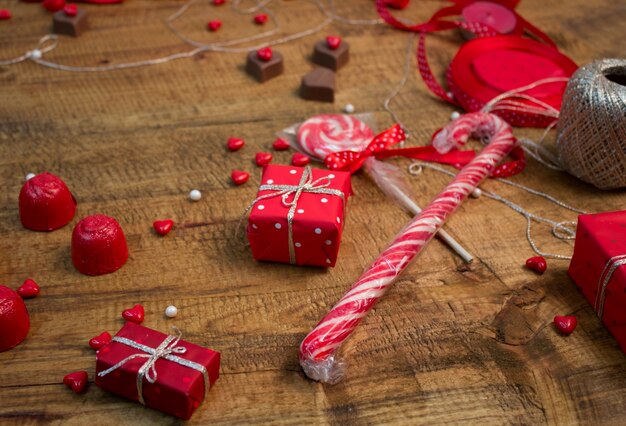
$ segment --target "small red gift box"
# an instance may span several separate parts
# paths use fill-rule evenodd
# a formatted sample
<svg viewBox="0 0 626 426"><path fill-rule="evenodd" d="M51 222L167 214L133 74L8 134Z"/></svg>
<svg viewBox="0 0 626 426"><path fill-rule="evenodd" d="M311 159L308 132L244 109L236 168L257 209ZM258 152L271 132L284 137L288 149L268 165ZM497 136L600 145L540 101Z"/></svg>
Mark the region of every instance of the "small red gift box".
<svg viewBox="0 0 626 426"><path fill-rule="evenodd" d="M598 316L620 344L621 348L626 354L626 211L579 215L574 252L568 271L570 276L581 290L586 298L592 305Z"/></svg>
<svg viewBox="0 0 626 426"><path fill-rule="evenodd" d="M330 267L335 265L340 243L347 200L351 193L350 174L346 172L330 171L301 167L269 165L264 168L261 184L257 197L250 208L251 212L248 220L247 233L253 255L256 260L262 260L303 265Z"/></svg>
<svg viewBox="0 0 626 426"><path fill-rule="evenodd" d="M220 353L182 340L179 336L168 335L128 321L110 342L97 352L95 384L106 390L127 398L138 401L151 408L188 420L219 376Z"/></svg>

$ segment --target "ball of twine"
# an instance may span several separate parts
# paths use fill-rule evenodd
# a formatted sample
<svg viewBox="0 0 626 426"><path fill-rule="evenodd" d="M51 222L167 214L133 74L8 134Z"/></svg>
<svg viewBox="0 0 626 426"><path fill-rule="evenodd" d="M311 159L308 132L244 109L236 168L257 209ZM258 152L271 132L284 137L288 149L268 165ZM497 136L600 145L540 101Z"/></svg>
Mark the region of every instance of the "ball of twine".
<svg viewBox="0 0 626 426"><path fill-rule="evenodd" d="M582 180L592 184L601 189L612 189L626 187L626 59L603 59L584 66L577 70L568 83L563 100L557 128L557 137L556 142L560 162L567 171Z"/></svg>

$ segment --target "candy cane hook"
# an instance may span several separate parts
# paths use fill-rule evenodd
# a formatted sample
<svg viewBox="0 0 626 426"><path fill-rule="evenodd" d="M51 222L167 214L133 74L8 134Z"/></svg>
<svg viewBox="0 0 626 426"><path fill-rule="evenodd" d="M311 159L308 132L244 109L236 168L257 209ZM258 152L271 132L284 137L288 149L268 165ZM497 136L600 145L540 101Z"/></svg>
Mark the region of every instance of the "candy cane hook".
<svg viewBox="0 0 626 426"><path fill-rule="evenodd" d="M478 112L463 115L451 123L438 134L434 142L435 147L440 151L447 151L456 145L465 143L470 136L483 139L488 138L490 142L421 213L412 220L369 267L359 279L331 310L305 338L300 345L300 363L305 373L309 378L328 383L336 383L343 378L343 366L335 356L342 343L346 340L377 301L381 298L397 277L422 250L442 226L446 220L460 205L463 201L493 170L496 166L517 144L510 126L495 114Z"/></svg>

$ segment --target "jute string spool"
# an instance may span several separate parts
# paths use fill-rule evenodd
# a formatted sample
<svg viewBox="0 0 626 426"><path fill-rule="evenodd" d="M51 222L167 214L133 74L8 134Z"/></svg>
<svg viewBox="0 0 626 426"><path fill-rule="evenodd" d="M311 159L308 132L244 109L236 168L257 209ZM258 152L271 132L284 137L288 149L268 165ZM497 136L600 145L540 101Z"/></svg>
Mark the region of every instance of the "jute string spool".
<svg viewBox="0 0 626 426"><path fill-rule="evenodd" d="M626 59L602 59L582 67L570 79L564 96L557 126L557 147L559 162L568 172L584 181L592 184L601 189L612 189L626 187Z"/></svg>

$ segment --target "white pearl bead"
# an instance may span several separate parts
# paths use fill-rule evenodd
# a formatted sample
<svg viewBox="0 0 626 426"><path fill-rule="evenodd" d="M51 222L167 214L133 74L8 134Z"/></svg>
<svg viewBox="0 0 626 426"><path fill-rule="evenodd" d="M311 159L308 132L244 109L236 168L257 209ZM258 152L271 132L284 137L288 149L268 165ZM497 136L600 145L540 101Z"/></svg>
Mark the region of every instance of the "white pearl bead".
<svg viewBox="0 0 626 426"><path fill-rule="evenodd" d="M200 191L196 189L194 189L189 192L189 198L193 201L197 201L201 199L202 195Z"/></svg>
<svg viewBox="0 0 626 426"><path fill-rule="evenodd" d="M454 98L454 96L452 92L447 92L446 94L448 98L452 98L450 99Z"/></svg>
<svg viewBox="0 0 626 426"><path fill-rule="evenodd" d="M178 312L178 311L176 307L172 305L171 305L166 308L165 313L166 317L171 318L175 318Z"/></svg>
<svg viewBox="0 0 626 426"><path fill-rule="evenodd" d="M474 198L478 198L482 195L482 191L478 188L475 188L471 195Z"/></svg>
<svg viewBox="0 0 626 426"><path fill-rule="evenodd" d="M28 173L25 178L26 182L27 181L31 179L36 176L34 173Z"/></svg>
<svg viewBox="0 0 626 426"><path fill-rule="evenodd" d="M35 59L41 59L42 55L42 53L39 49L35 49L30 52L29 53L30 58Z"/></svg>
<svg viewBox="0 0 626 426"><path fill-rule="evenodd" d="M346 104L343 109L345 113L351 114L354 113L355 109L355 107L351 104Z"/></svg>
<svg viewBox="0 0 626 426"><path fill-rule="evenodd" d="M456 111L455 111L451 113L450 118L451 120L455 120L459 118L460 117L460 113Z"/></svg>

